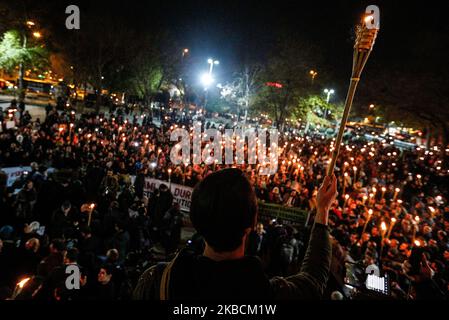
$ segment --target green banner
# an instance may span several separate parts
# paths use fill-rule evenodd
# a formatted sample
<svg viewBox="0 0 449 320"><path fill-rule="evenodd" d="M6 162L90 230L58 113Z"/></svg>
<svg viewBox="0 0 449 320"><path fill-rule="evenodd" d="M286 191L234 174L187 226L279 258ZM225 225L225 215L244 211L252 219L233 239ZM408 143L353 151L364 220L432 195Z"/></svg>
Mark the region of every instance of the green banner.
<svg viewBox="0 0 449 320"><path fill-rule="evenodd" d="M280 205L263 203L264 202L258 202L259 212L259 219L267 219L265 220L274 219L281 220L282 222L287 223L296 224L304 226L308 215L308 211L292 207L288 207Z"/></svg>

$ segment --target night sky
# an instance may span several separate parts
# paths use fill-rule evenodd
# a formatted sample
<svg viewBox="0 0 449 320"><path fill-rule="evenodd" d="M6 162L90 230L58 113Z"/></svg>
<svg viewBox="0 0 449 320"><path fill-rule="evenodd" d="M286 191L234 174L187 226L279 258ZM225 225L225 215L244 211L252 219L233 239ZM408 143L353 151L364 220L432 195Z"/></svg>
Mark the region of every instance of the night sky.
<svg viewBox="0 0 449 320"><path fill-rule="evenodd" d="M319 48L320 54L323 58L322 65L310 67L322 72L330 73L330 86L338 89L336 98L343 100L345 91L351 70L354 27L364 12L365 7L370 4L379 5L381 13L381 28L372 55L364 73L364 77L374 77L380 71L397 69L418 72L422 70L432 71L446 78L448 72L441 73L441 65L438 61L445 61L449 46L449 29L447 21L447 3L444 9L444 1L405 1L401 0L371 1L340 0L328 1L242 1L196 1L192 0L176 1L136 1L130 0L118 2L110 1L73 1L33 1L29 3L38 3L47 15L47 21L51 21L53 30L64 27L65 16L64 9L69 4L78 4L81 10L81 29L83 29L83 17L94 16L100 25L103 19L110 18L140 32L149 32L153 29L164 29L175 35L178 45L189 48L192 69L208 68L205 61L209 56L220 60L221 64L214 72L217 77L225 81L231 77L234 71L246 61L257 61L264 62L275 41L281 34L286 33Z"/></svg>

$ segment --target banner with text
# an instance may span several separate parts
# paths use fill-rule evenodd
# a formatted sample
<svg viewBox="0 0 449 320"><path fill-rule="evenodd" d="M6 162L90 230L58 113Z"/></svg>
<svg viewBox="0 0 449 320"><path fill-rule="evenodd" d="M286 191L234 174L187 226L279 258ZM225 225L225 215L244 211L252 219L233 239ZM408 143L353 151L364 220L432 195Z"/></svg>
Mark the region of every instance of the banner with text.
<svg viewBox="0 0 449 320"><path fill-rule="evenodd" d="M176 202L180 204L181 210L186 211L190 211L191 196L194 188L177 184L171 183L170 188ZM152 178L147 177L145 180L144 192L147 196L160 186L161 184L170 185L168 182Z"/></svg>
<svg viewBox="0 0 449 320"><path fill-rule="evenodd" d="M270 204L259 202L258 206L259 208L259 220L277 219L286 224L291 224L304 226L307 219L308 213L307 211L296 208L287 207L280 205ZM171 183L171 191L174 197L174 200L179 203L182 211L188 212L190 209L191 199L193 188L187 186ZM170 185L167 181L165 181L147 177L145 180L144 192L147 196L160 186L161 184Z"/></svg>
<svg viewBox="0 0 449 320"><path fill-rule="evenodd" d="M31 171L31 167L27 166L23 167L15 167L1 168L0 170L6 173L7 177L7 187L9 187L13 185L14 181L22 176L25 172L29 172Z"/></svg>

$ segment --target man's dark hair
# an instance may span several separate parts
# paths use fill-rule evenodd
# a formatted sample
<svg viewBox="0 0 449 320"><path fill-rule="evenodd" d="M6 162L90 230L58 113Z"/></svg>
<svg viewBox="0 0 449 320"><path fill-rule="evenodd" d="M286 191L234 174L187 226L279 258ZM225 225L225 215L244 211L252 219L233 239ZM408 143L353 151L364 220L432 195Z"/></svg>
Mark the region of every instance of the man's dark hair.
<svg viewBox="0 0 449 320"><path fill-rule="evenodd" d="M66 259L73 263L77 262L79 254L79 252L77 248L70 248L72 249L68 249L66 253Z"/></svg>
<svg viewBox="0 0 449 320"><path fill-rule="evenodd" d="M246 229L254 227L257 215L257 202L255 193L250 183L244 174L240 169L231 168L218 171L209 175L196 186L193 192L190 213L191 220L198 233L202 235L207 243L217 252L233 251L239 247Z"/></svg>
<svg viewBox="0 0 449 320"><path fill-rule="evenodd" d="M71 208L71 204L69 200L68 202L67 200L62 203L62 208L65 209L69 209Z"/></svg>
<svg viewBox="0 0 449 320"><path fill-rule="evenodd" d="M52 244L53 248L60 252L62 252L66 247L64 241L64 240L58 238L51 240L51 246Z"/></svg>
<svg viewBox="0 0 449 320"><path fill-rule="evenodd" d="M112 275L114 270L114 269L113 265L109 264L110 263L106 263L101 265L100 269L104 269L105 270L107 275Z"/></svg>

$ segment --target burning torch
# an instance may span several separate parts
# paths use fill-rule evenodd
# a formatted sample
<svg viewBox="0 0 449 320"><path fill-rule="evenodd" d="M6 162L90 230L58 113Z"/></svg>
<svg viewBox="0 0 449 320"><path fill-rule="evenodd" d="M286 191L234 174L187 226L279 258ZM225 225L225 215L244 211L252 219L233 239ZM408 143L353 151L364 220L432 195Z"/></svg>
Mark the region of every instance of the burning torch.
<svg viewBox="0 0 449 320"><path fill-rule="evenodd" d="M336 141L335 142L335 147L332 154L332 158L329 164L327 173L330 177L333 173L337 157L339 153L344 132L355 93L361 74L371 52L379 29L379 10L377 6L368 6L366 9L367 14L365 14L362 24L356 27L356 38L354 48L352 73L350 81L350 85L347 94L344 111Z"/></svg>

